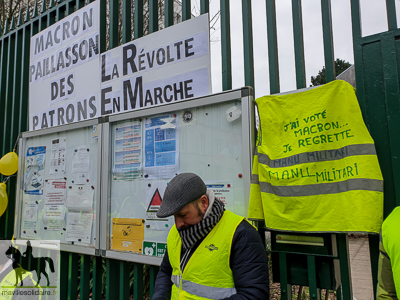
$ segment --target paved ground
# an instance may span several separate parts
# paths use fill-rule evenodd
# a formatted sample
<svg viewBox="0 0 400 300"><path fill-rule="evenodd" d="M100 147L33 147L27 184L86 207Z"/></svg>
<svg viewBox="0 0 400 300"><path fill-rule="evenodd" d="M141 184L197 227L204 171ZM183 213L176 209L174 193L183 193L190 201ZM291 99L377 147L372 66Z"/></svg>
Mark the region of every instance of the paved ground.
<svg viewBox="0 0 400 300"><path fill-rule="evenodd" d="M370 263L368 238L366 237L349 238L349 248L351 267L351 271L353 292L353 296L355 300L374 300Z"/></svg>

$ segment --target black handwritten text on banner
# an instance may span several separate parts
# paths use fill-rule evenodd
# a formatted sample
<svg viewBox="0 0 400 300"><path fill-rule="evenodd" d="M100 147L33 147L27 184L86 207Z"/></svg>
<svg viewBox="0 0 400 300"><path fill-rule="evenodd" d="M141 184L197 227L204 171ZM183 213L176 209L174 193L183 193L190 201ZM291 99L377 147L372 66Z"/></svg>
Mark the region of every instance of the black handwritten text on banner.
<svg viewBox="0 0 400 300"><path fill-rule="evenodd" d="M100 71L99 60L99 1L95 1L63 19L37 34L31 37L29 76L30 87L29 92L29 130L36 130L69 123L72 118L72 107L76 107L76 115L81 107L81 120L92 118L93 112L89 113L90 106L89 104L91 97L99 92L100 79L98 75ZM98 111L96 106L96 114L93 118L98 116ZM86 105L88 112L84 113ZM80 107L77 103L81 103Z"/></svg>
<svg viewBox="0 0 400 300"><path fill-rule="evenodd" d="M211 93L208 15L203 15L133 41L101 54L99 52L99 10L96 1L50 27L31 39L30 90L30 131L87 120L101 116L157 106L206 95Z"/></svg>

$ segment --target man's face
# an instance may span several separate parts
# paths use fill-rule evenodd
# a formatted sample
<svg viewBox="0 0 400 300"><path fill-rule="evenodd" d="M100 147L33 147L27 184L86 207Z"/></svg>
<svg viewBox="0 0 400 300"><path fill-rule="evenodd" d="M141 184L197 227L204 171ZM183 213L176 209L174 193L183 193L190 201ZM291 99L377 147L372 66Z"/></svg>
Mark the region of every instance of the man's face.
<svg viewBox="0 0 400 300"><path fill-rule="evenodd" d="M188 204L184 207L177 213L174 215L176 228L179 230L183 230L188 228L199 223L203 218L206 211L208 207L208 199L204 194L202 197Z"/></svg>

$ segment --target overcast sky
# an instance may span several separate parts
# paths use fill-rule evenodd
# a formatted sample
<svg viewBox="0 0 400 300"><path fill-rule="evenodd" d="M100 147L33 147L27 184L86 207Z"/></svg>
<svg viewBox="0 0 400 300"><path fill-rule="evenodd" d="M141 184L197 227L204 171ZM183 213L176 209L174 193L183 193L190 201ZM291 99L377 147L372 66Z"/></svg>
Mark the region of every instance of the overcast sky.
<svg viewBox="0 0 400 300"><path fill-rule="evenodd" d="M280 81L281 92L289 91L296 89L292 16L291 0L276 0L277 20L278 46ZM324 65L321 12L320 0L302 0L302 6L307 86L311 84L310 77L317 75ZM256 98L265 95L269 95L268 50L267 46L266 13L265 0L252 0L254 53L255 67L255 82ZM334 57L354 63L352 43L351 21L350 0L332 0L332 10L334 45ZM230 0L230 6L231 28L233 88L239 88L244 86L243 50L241 13L241 0ZM381 32L387 30L387 22L385 0L361 0L362 28L363 36ZM220 29L220 22L216 23L215 30L211 28L211 56L213 93L222 91L220 42L214 42L219 39ZM215 15L219 9L219 0L211 0L210 5L210 16ZM396 0L396 8L399 16L400 1Z"/></svg>

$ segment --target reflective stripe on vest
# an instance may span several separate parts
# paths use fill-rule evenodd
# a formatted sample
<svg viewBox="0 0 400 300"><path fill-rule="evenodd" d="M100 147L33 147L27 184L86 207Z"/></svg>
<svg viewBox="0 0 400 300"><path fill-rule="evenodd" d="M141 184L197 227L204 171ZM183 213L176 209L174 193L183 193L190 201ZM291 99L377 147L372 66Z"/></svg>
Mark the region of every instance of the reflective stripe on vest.
<svg viewBox="0 0 400 300"><path fill-rule="evenodd" d="M257 176L251 178L253 184L259 184L261 192L274 194L279 196L286 197L291 197L308 196L324 194L331 194L340 193L352 190L363 190L372 191L383 192L383 180L367 179L350 179L346 181L338 182L327 183L323 183L316 185L309 185L287 186L274 186L267 182L259 182Z"/></svg>
<svg viewBox="0 0 400 300"><path fill-rule="evenodd" d="M273 95L256 99L260 123L258 138L259 143L254 155L249 206L249 219L264 219L267 228L279 230L314 232L379 232L382 223L383 211L383 181L373 141L363 121L354 90L350 85L342 81L334 81L323 86L303 92L281 95Z"/></svg>
<svg viewBox="0 0 400 300"><path fill-rule="evenodd" d="M272 168L278 168L284 166L291 166L305 163L326 161L337 160L342 158L347 157L358 155L376 155L375 145L371 144L361 144L356 145L349 145L338 149L317 151L308 152L286 157L281 159L270 159L268 155L261 153L257 153L259 163L266 165Z"/></svg>
<svg viewBox="0 0 400 300"><path fill-rule="evenodd" d="M235 288L221 288L197 284L193 282L186 280L182 280L182 290L196 296L211 299L222 299L227 298L237 293ZM179 279L180 277L176 275L171 275L171 281L176 285L179 290L180 287L180 283Z"/></svg>
<svg viewBox="0 0 400 300"><path fill-rule="evenodd" d="M382 240L383 246L389 258L392 269L393 275L393 279L395 286L396 290L397 298L400 299L400 236L399 232L400 224L400 207L396 207L391 213L385 220L382 225Z"/></svg>
<svg viewBox="0 0 400 300"><path fill-rule="evenodd" d="M170 232L167 241L167 246L170 263L173 269L171 279L173 283L171 299L221 299L229 297L236 294L232 272L230 268L230 252L232 244L232 239L237 227L244 218L237 215L229 211L225 211L221 219L213 229L204 239L190 258L182 274L180 267L181 249L182 243L178 231L174 225Z"/></svg>

